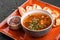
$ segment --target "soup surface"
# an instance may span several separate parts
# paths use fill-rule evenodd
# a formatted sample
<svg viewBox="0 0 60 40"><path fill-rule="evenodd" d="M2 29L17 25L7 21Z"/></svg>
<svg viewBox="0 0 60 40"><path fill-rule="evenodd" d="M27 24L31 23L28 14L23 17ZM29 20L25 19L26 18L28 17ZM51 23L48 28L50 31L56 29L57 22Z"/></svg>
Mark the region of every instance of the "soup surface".
<svg viewBox="0 0 60 40"><path fill-rule="evenodd" d="M50 17L48 15L41 13L35 13L28 15L23 21L23 25L31 30L40 30L48 27L49 25L50 27L51 22L52 22Z"/></svg>

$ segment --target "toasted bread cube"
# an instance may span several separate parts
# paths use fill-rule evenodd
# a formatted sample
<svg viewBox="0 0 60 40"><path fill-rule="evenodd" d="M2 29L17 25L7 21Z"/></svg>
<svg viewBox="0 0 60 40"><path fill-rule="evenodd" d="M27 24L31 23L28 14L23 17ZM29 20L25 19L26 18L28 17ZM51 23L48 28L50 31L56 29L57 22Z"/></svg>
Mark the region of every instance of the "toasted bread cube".
<svg viewBox="0 0 60 40"><path fill-rule="evenodd" d="M40 9L42 9L39 5L35 4L33 6L33 10Z"/></svg>
<svg viewBox="0 0 60 40"><path fill-rule="evenodd" d="M55 10L53 10L52 13L53 18L56 19L58 16L59 18L59 13Z"/></svg>
<svg viewBox="0 0 60 40"><path fill-rule="evenodd" d="M35 3L33 6L33 10L36 10L37 6Z"/></svg>
<svg viewBox="0 0 60 40"><path fill-rule="evenodd" d="M37 9L43 9L38 5L37 5Z"/></svg>
<svg viewBox="0 0 60 40"><path fill-rule="evenodd" d="M20 7L18 8L21 16L25 14L23 13L26 13L26 10L22 7Z"/></svg>
<svg viewBox="0 0 60 40"><path fill-rule="evenodd" d="M46 7L44 7L43 10L45 10L49 12L50 13L52 13L52 10L50 8Z"/></svg>
<svg viewBox="0 0 60 40"><path fill-rule="evenodd" d="M31 6L27 6L26 8L26 12L28 12L34 9L31 8L33 7Z"/></svg>
<svg viewBox="0 0 60 40"><path fill-rule="evenodd" d="M57 18L56 21L56 25L60 25L60 18Z"/></svg>

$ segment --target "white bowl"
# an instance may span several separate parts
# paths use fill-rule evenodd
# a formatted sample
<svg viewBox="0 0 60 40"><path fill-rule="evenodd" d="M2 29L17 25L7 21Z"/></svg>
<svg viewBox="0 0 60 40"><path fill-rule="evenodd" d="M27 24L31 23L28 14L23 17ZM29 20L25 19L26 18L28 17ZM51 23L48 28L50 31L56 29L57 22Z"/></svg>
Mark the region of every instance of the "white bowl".
<svg viewBox="0 0 60 40"><path fill-rule="evenodd" d="M42 36L48 33L52 27L53 23L53 19L52 15L48 12L44 10L32 10L32 11L25 13L21 18L21 24L23 28L26 32L30 34L30 36L37 37ZM35 14L36 13L42 13L48 15L51 19L52 22L50 26L44 29L40 30L31 30L24 26L23 23L24 18L31 14Z"/></svg>

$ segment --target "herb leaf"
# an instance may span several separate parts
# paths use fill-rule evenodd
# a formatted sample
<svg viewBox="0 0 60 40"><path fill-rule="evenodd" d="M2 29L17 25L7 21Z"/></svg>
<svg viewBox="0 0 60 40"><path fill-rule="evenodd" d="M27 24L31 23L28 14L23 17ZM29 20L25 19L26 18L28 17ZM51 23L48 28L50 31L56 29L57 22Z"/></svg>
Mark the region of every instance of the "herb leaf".
<svg viewBox="0 0 60 40"><path fill-rule="evenodd" d="M29 27L29 29L34 30L38 30L39 26L38 24L39 20L39 19L34 18L30 24Z"/></svg>

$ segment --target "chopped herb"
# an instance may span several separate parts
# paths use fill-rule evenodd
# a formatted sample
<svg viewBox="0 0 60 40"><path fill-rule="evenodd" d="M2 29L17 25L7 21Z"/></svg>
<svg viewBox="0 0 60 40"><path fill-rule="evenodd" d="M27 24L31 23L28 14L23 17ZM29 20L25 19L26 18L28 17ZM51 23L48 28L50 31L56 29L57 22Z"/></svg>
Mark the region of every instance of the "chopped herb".
<svg viewBox="0 0 60 40"><path fill-rule="evenodd" d="M34 18L30 24L29 27L29 29L33 30L37 30L39 28L38 21L39 23L39 19Z"/></svg>

